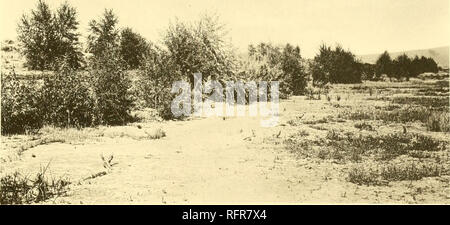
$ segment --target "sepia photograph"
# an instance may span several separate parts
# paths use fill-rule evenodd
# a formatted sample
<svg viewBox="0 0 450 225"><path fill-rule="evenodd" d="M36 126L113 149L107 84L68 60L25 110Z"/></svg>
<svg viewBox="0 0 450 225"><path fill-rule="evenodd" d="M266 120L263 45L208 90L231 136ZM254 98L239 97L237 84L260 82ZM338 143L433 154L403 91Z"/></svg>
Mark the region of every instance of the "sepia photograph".
<svg viewBox="0 0 450 225"><path fill-rule="evenodd" d="M229 205L231 210L199 211L188 207L173 217L188 221L268 220L272 215L263 206L282 205L450 205L450 106L449 81L450 9L448 0L131 0L0 0L1 98L0 205ZM236 208L231 205L256 205L262 207Z"/></svg>

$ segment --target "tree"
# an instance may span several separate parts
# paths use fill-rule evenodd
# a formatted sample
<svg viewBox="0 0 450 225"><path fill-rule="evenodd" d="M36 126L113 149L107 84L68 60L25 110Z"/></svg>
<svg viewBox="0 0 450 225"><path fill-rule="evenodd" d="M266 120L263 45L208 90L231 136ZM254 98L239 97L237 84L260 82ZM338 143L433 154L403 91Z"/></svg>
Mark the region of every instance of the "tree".
<svg viewBox="0 0 450 225"><path fill-rule="evenodd" d="M292 94L298 95L303 93L307 83L306 73L300 52L300 48L298 46L294 47L287 43L285 47L284 47L281 59L281 68L284 74L284 78L289 81L290 90L292 90Z"/></svg>
<svg viewBox="0 0 450 225"><path fill-rule="evenodd" d="M297 46L295 47L290 44L287 44L283 47L275 46L270 43L259 43L257 46L249 45L248 59L241 62L242 66L242 71L239 72L240 79L247 80L280 81L279 89L280 93L280 97L286 97L293 94L299 94L303 93L306 83L307 75L304 67L304 63L300 54L300 48Z"/></svg>
<svg viewBox="0 0 450 225"><path fill-rule="evenodd" d="M105 52L109 52L105 50L109 50L114 49L119 47L119 31L116 27L118 22L118 18L111 9L109 10L105 9L104 13L102 18L98 20L91 20L89 23L89 29L90 33L87 40L87 51L95 57L101 56Z"/></svg>
<svg viewBox="0 0 450 225"><path fill-rule="evenodd" d="M182 79L183 77L175 64L173 59L168 52L160 48L152 47L150 53L146 57L143 64L137 74L139 79L136 85L137 89L137 94L139 98L144 100L146 106L156 109L161 117L165 119L170 119L174 116L171 111L171 103L175 95L171 93L172 85L175 81Z"/></svg>
<svg viewBox="0 0 450 225"><path fill-rule="evenodd" d="M315 84L322 85L328 83L356 83L361 82L361 67L353 54L349 51L344 50L340 45L336 46L334 50L329 47L325 45L322 45L319 50L319 54L316 55L312 64L311 65L311 71Z"/></svg>
<svg viewBox="0 0 450 225"><path fill-rule="evenodd" d="M381 75L385 74L390 77L392 74L392 69L393 65L392 64L392 60L388 52L386 50L385 52L381 54L379 58L377 60L375 66L375 72L376 78L380 78Z"/></svg>
<svg viewBox="0 0 450 225"><path fill-rule="evenodd" d="M133 32L132 28L126 28L122 30L120 37L120 51L122 58L126 63L130 69L135 69L143 65L144 63L145 56L149 54L150 48L150 44L142 36L137 33Z"/></svg>
<svg viewBox="0 0 450 225"><path fill-rule="evenodd" d="M177 69L190 83L193 87L194 81L193 73L202 73L204 80L209 78L214 79L221 80L232 76L235 65L231 45L225 40L226 34L224 26L220 24L217 17L211 16L205 16L192 25L180 22L176 22L175 24L171 24L167 30L163 40L168 53Z"/></svg>
<svg viewBox="0 0 450 225"><path fill-rule="evenodd" d="M131 84L130 80L126 73L127 66L120 53L119 36L119 32L116 26L118 22L118 18L114 14L112 10L105 10L103 16L99 21L93 20L89 23L90 29L90 33L88 37L88 51L94 55L90 58L88 71L92 80L91 81L96 102L96 110L99 116L99 123L104 124L125 124L130 118L130 111L133 106L134 99L129 91Z"/></svg>
<svg viewBox="0 0 450 225"><path fill-rule="evenodd" d="M412 70L411 63L411 59L405 54L401 54L403 55L400 55L393 61L394 73L393 72L394 77L398 79L402 77L404 77L409 80L410 76L411 77Z"/></svg>
<svg viewBox="0 0 450 225"><path fill-rule="evenodd" d="M26 64L31 69L35 69L42 70L55 68L54 62L63 57L69 58L70 67L77 68L81 66L83 56L80 49L79 36L77 32L78 26L78 22L76 18L76 9L68 5L68 2L62 4L53 14L46 2L39 0L36 10L32 10L30 15L23 15L18 26L18 38L23 47L23 53L27 60Z"/></svg>

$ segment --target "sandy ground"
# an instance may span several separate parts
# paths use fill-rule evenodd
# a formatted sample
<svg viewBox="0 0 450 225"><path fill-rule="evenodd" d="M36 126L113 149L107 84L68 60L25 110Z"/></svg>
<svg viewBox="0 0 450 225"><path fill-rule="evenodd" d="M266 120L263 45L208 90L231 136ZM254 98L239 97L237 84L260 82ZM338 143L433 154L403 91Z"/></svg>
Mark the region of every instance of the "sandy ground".
<svg viewBox="0 0 450 225"><path fill-rule="evenodd" d="M387 186L359 186L346 181L346 172L349 166L321 160L298 158L284 149L282 140L301 129L305 129L310 133L309 139L324 135L326 131L305 126L301 127L291 126L285 122L299 115L304 115L304 118L317 118L335 113L335 109L326 104L326 100L318 101L304 100L304 97L295 97L282 103L280 109L281 116L279 125L272 128L260 127L260 118L252 117L212 118L196 118L186 121L150 122L141 124L142 129L138 129L136 125L108 128L104 137L97 141L88 141L76 144L54 143L37 146L26 151L16 160L1 163L0 172L19 171L25 174L31 174L50 163L49 174L53 177L65 176L72 182L67 195L46 201L44 204L277 204L382 203L450 203L449 177L427 178L413 182L392 182ZM108 132L124 131L128 133L137 133L157 128L165 130L167 137L155 140L139 140L126 136L120 137L114 136L108 137ZM106 170L101 159L101 153L106 157L113 155L112 170L105 175L86 180L90 176Z"/></svg>

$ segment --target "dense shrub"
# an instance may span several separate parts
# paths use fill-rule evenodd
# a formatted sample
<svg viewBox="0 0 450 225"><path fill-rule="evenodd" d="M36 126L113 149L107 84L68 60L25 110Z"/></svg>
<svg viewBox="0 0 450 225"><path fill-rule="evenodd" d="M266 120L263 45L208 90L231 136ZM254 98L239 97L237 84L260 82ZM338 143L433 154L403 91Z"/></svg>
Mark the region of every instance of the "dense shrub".
<svg viewBox="0 0 450 225"><path fill-rule="evenodd" d="M171 92L173 82L182 78L182 76L172 61L172 59L168 53L159 49L154 49L150 55L146 57L145 63L138 72L138 79L135 86L137 87L137 96L145 102L145 106L156 109L161 117L165 119L171 119L173 116L171 110L171 102L175 96Z"/></svg>
<svg viewBox="0 0 450 225"><path fill-rule="evenodd" d="M90 76L95 102L95 112L97 112L98 122L102 124L124 124L131 119L130 111L133 106L133 97L130 91L131 81L127 75L125 69L126 68L125 64L121 58L118 49L105 49L101 54L101 55L93 57L90 62L88 72Z"/></svg>
<svg viewBox="0 0 450 225"><path fill-rule="evenodd" d="M3 176L0 179L0 205L11 204L25 204L38 203L54 197L64 195L67 191L67 187L70 183L69 179L63 178L53 179L48 177L46 173L47 167L42 169L32 178L25 176L17 172L9 175Z"/></svg>
<svg viewBox="0 0 450 225"><path fill-rule="evenodd" d="M36 94L38 89L37 85L33 81L21 80L17 79L16 74L14 73L8 75L1 73L1 134L11 134L22 133L42 127L43 123L39 105L39 95Z"/></svg>
<svg viewBox="0 0 450 225"><path fill-rule="evenodd" d="M449 112L441 111L435 111L431 113L431 115L427 118L426 122L426 126L429 131L440 132L450 132L450 117Z"/></svg>
<svg viewBox="0 0 450 225"><path fill-rule="evenodd" d="M56 70L53 76L48 76L44 78L44 84L40 92L42 96L40 100L40 107L42 108L43 118L42 118L46 123L61 127L72 126L89 126L94 123L96 116L94 104L94 100L89 88L89 84L86 76L81 72L76 71L71 68L67 62L63 62Z"/></svg>

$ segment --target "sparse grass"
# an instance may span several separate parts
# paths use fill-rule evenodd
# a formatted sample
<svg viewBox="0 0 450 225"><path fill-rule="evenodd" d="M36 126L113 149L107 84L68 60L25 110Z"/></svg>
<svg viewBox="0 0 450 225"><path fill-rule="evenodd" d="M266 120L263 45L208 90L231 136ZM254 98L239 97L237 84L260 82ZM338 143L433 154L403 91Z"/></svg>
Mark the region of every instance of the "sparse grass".
<svg viewBox="0 0 450 225"><path fill-rule="evenodd" d="M34 178L30 179L28 176L24 176L17 172L9 175L6 175L0 178L0 204L25 204L38 203L44 201L53 197L64 195L66 192L67 187L70 183L67 179L63 178L53 179L47 177L46 172L48 168L48 164L47 167L43 168L36 174Z"/></svg>
<svg viewBox="0 0 450 225"><path fill-rule="evenodd" d="M348 109L339 113L337 117L354 120L381 120L385 122L395 122L402 123L419 121L420 122L425 123L428 128L433 131L448 131L448 112L438 111L423 107L417 106L405 106L401 108L389 108L385 109L375 108L361 108L352 110Z"/></svg>
<svg viewBox="0 0 450 225"><path fill-rule="evenodd" d="M449 97L431 97L413 96L409 96L407 97L401 97L387 98L387 99L396 104L409 105L414 105L426 107L441 108L449 108Z"/></svg>
<svg viewBox="0 0 450 225"><path fill-rule="evenodd" d="M360 161L365 157L375 157L375 159L384 161L393 159L401 155L405 155L412 154L416 156L421 156L416 151L432 152L443 151L448 143L436 140L428 136L420 134L402 133L396 133L384 135L357 135L350 133L340 133L333 130L328 132L326 138L316 143L310 141L299 139L299 135L290 136L284 143L286 148L293 152L309 157L317 157L323 159L334 159L356 161ZM322 147L322 149L313 149L313 145Z"/></svg>

